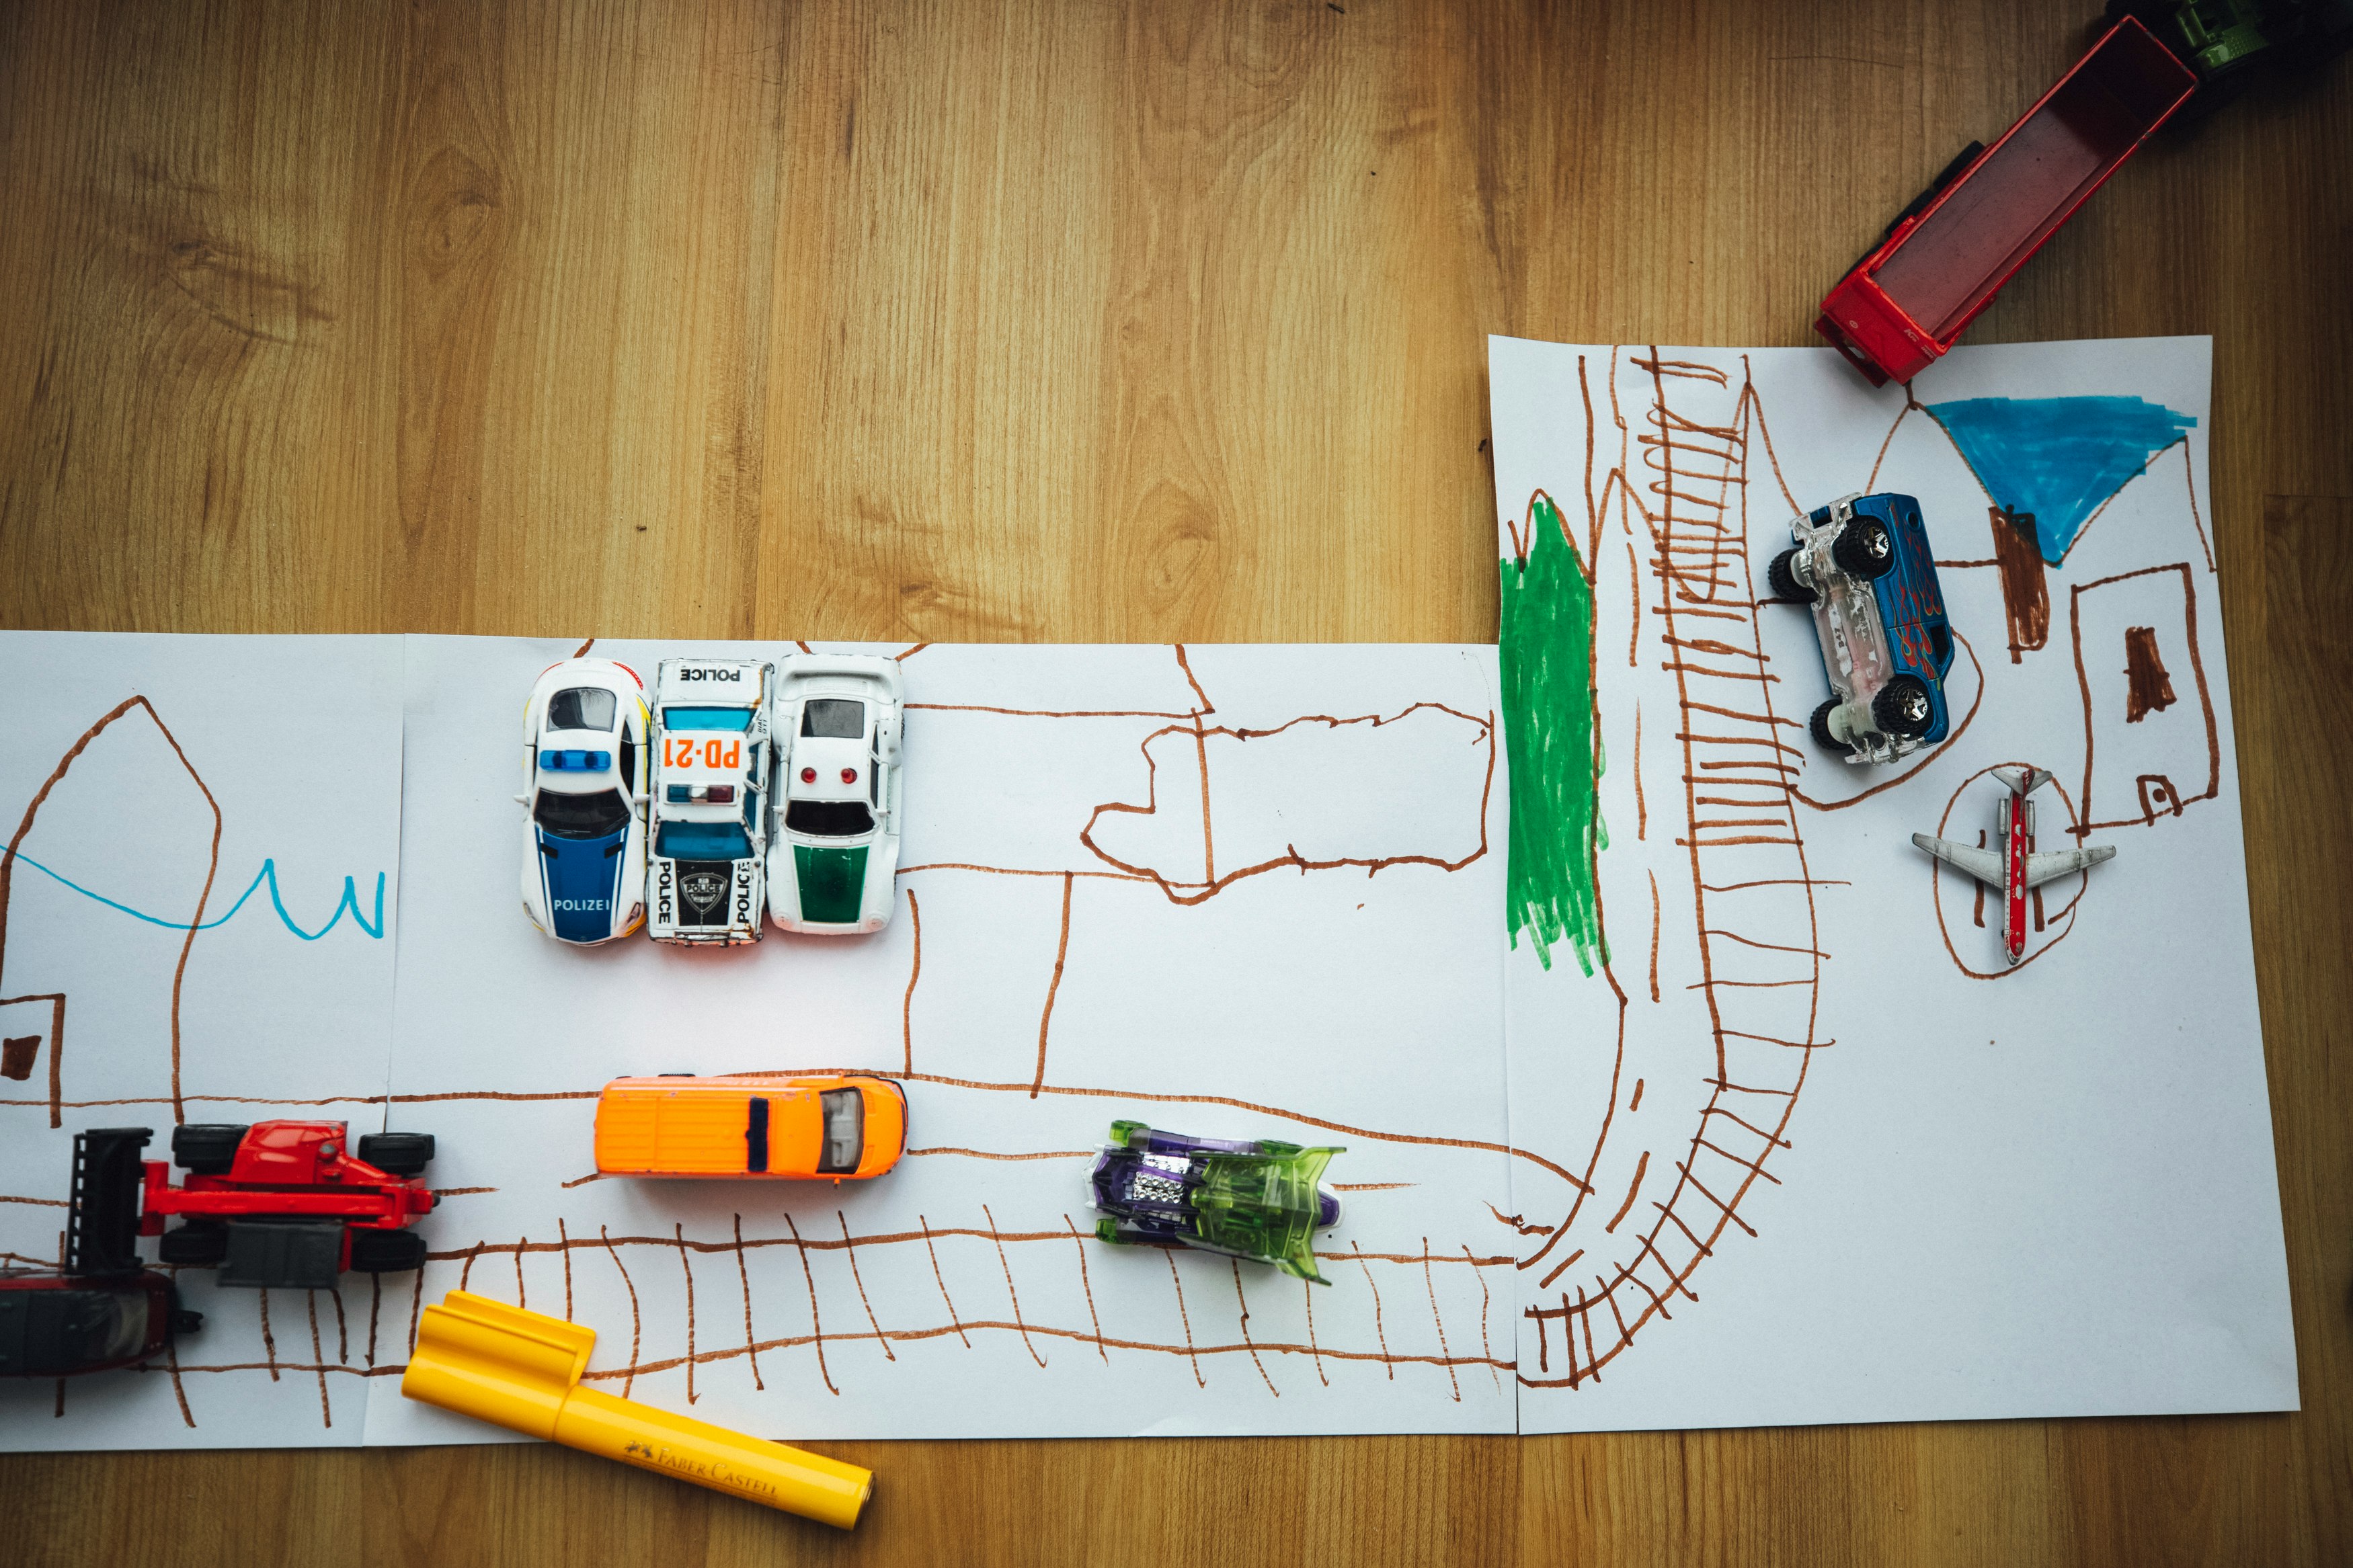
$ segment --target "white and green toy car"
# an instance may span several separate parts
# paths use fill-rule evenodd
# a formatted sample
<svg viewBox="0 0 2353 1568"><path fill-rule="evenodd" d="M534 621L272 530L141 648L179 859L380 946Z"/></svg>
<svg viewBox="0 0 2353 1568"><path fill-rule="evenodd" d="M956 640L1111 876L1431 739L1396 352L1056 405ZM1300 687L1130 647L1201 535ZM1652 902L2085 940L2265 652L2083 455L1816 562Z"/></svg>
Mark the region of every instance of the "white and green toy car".
<svg viewBox="0 0 2353 1568"><path fill-rule="evenodd" d="M884 657L810 654L789 657L781 665L774 705L774 731L778 763L776 833L767 853L769 916L789 931L839 934L874 931L887 925L894 908L902 804L900 757L903 722L902 678L897 661Z"/></svg>
<svg viewBox="0 0 2353 1568"><path fill-rule="evenodd" d="M649 935L659 942L733 946L761 938L768 820L766 799L772 665L759 660L669 659L658 665L651 745L652 842L646 883Z"/></svg>

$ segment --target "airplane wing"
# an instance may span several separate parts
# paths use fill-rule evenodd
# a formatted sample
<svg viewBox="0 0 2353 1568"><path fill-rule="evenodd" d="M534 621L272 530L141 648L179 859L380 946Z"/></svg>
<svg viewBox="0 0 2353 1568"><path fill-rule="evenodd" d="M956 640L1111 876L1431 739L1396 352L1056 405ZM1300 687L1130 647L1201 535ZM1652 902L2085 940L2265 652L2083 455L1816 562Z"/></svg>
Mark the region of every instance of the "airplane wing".
<svg viewBox="0 0 2353 1568"><path fill-rule="evenodd" d="M1915 846L1990 887L1999 889L2004 885L2000 854L1991 849L1965 846L1916 832L1911 837Z"/></svg>
<svg viewBox="0 0 2353 1568"><path fill-rule="evenodd" d="M2116 852L2112 845L2097 845L2060 851L2032 853L2028 856L2025 875L2025 888L2032 889L2061 876L2084 869L2112 858Z"/></svg>

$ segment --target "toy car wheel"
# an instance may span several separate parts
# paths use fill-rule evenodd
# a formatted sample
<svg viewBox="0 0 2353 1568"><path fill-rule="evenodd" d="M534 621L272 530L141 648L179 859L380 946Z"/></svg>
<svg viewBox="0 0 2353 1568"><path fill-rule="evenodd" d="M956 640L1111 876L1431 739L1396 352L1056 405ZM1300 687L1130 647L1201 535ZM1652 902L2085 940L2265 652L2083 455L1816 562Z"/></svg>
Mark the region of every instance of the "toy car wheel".
<svg viewBox="0 0 2353 1568"><path fill-rule="evenodd" d="M159 1242L159 1261L168 1264L201 1267L219 1264L227 1257L227 1237L226 1227L218 1222L191 1221L177 1228L164 1232Z"/></svg>
<svg viewBox="0 0 2353 1568"><path fill-rule="evenodd" d="M357 1142L356 1155L359 1160L394 1175L415 1176L421 1173L435 1156L435 1136L403 1131L363 1135Z"/></svg>
<svg viewBox="0 0 2353 1568"><path fill-rule="evenodd" d="M174 1128L170 1143L174 1163L194 1173L217 1175L230 1172L237 1150L248 1127L232 1124L186 1124Z"/></svg>
<svg viewBox="0 0 2353 1568"><path fill-rule="evenodd" d="M1825 750L1843 753L1850 750L1847 744L1835 737L1830 727L1831 716L1839 705L1835 700L1827 700L1820 705L1811 714L1809 723L1810 733L1816 744Z"/></svg>
<svg viewBox="0 0 2353 1568"><path fill-rule="evenodd" d="M413 1231L355 1227L350 1231L350 1268L356 1272L375 1274L408 1271L422 1268L427 1260L427 1247L424 1238Z"/></svg>
<svg viewBox="0 0 2353 1568"><path fill-rule="evenodd" d="M1774 595L1780 599L1801 604L1812 604L1818 596L1813 590L1798 580L1793 568L1799 552L1791 549L1783 551L1773 558L1768 566L1768 584Z"/></svg>
<svg viewBox="0 0 2353 1568"><path fill-rule="evenodd" d="M1926 733L1933 722L1933 702L1925 684L1913 676L1900 675L1890 679L1873 699L1872 712L1880 729L1889 734L1914 739Z"/></svg>
<svg viewBox="0 0 2353 1568"><path fill-rule="evenodd" d="M1855 517L1848 522L1831 544L1831 556L1839 567L1852 577L1873 581L1888 574L1895 564L1894 540L1885 524L1874 518Z"/></svg>

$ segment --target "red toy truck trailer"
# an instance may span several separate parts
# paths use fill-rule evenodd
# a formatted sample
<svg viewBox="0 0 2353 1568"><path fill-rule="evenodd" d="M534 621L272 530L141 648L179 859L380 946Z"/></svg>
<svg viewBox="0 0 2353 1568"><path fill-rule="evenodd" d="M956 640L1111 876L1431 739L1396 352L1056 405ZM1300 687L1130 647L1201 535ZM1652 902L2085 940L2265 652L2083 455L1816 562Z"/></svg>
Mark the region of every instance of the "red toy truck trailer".
<svg viewBox="0 0 2353 1568"><path fill-rule="evenodd" d="M145 1161L140 1235L161 1237L159 1257L165 1264L220 1265L220 1285L297 1289L331 1289L343 1271L394 1272L421 1268L427 1249L409 1224L436 1206L436 1196L417 1177L434 1155L431 1135L391 1132L362 1136L353 1157L343 1122L279 1121L245 1126L189 1124L173 1131L173 1159L190 1172L184 1186L170 1186L167 1164ZM182 1215L184 1224L166 1232L165 1217Z"/></svg>
<svg viewBox="0 0 2353 1568"><path fill-rule="evenodd" d="M2198 77L2129 16L2107 31L2084 58L1991 147L1942 181L1916 216L1907 215L1825 298L1816 328L1875 385L1908 381L1940 357L2021 266L2198 87Z"/></svg>

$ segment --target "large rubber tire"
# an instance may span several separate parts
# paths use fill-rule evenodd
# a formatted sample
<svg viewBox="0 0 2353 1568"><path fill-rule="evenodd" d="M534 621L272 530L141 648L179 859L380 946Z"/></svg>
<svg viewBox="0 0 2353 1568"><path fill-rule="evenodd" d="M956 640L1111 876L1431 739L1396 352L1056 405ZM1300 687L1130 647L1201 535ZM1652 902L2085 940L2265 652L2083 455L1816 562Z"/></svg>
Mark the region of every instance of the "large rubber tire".
<svg viewBox="0 0 2353 1568"><path fill-rule="evenodd" d="M1832 734L1828 724L1831 714L1840 705L1835 700L1822 702L1813 712L1809 722L1810 734L1817 745L1825 750L1843 755L1851 751L1850 747Z"/></svg>
<svg viewBox="0 0 2353 1568"><path fill-rule="evenodd" d="M245 1124L184 1124L173 1130L171 1146L174 1162L195 1174L226 1175L230 1170L238 1146L248 1129Z"/></svg>
<svg viewBox="0 0 2353 1568"><path fill-rule="evenodd" d="M423 1267L427 1259L427 1247L424 1238L414 1231L355 1227L350 1230L349 1267L354 1272L373 1274L410 1271Z"/></svg>
<svg viewBox="0 0 2353 1568"><path fill-rule="evenodd" d="M435 1136L410 1132L388 1132L364 1135L357 1141L356 1158L394 1175L412 1177L420 1174L435 1156Z"/></svg>
<svg viewBox="0 0 2353 1568"><path fill-rule="evenodd" d="M1887 574L1895 566L1895 553L1892 535L1884 523L1874 518L1858 516L1852 517L1831 544L1831 556L1838 566L1851 576L1863 580L1875 580Z"/></svg>
<svg viewBox="0 0 2353 1568"><path fill-rule="evenodd" d="M1872 706L1874 721L1884 733L1914 740L1926 733L1934 722L1933 701L1926 685L1915 678L1906 674L1893 677L1873 697Z"/></svg>
<svg viewBox="0 0 2353 1568"><path fill-rule="evenodd" d="M199 1267L218 1265L227 1257L227 1235L224 1225L212 1221L193 1221L164 1233L159 1241L159 1261L167 1264Z"/></svg>
<svg viewBox="0 0 2353 1568"><path fill-rule="evenodd" d="M1810 587L1799 581L1793 571L1793 564L1799 552L1795 548L1784 551L1773 557L1768 566L1767 578L1769 586L1776 598L1794 603L1810 605L1816 602L1818 596Z"/></svg>

